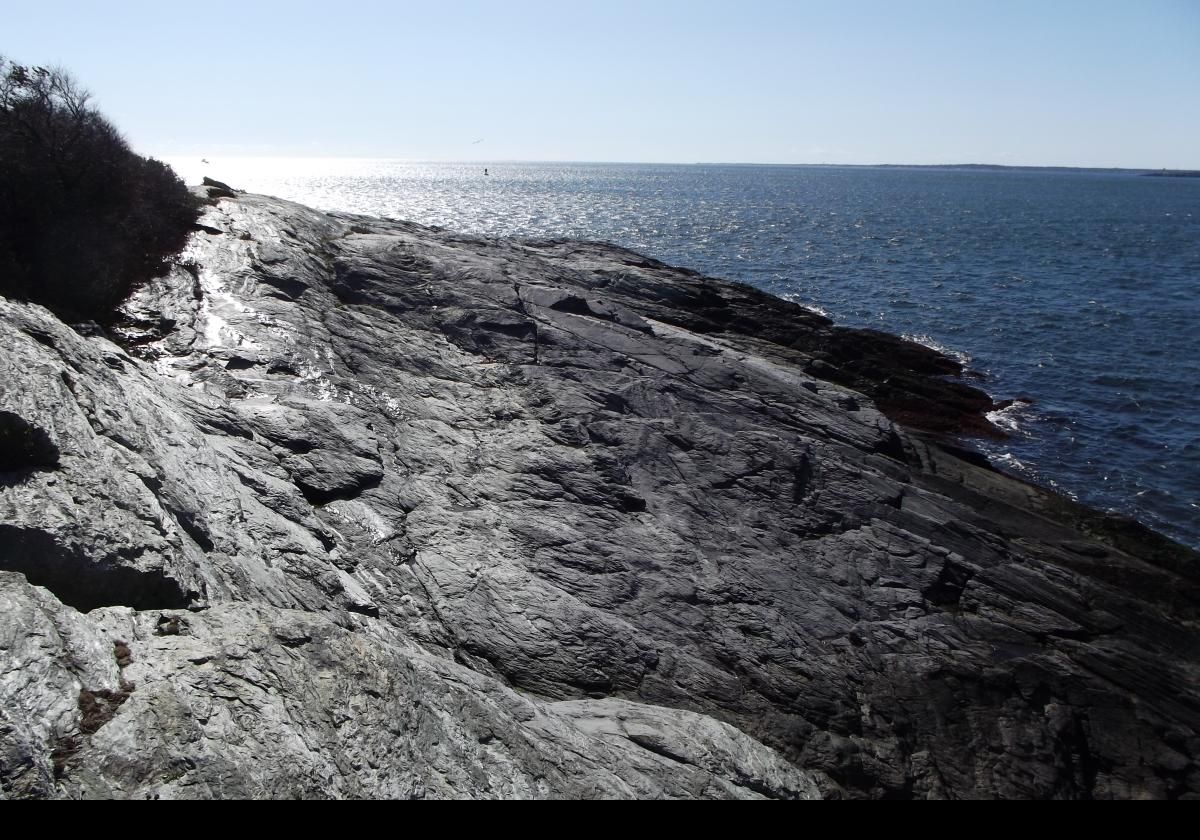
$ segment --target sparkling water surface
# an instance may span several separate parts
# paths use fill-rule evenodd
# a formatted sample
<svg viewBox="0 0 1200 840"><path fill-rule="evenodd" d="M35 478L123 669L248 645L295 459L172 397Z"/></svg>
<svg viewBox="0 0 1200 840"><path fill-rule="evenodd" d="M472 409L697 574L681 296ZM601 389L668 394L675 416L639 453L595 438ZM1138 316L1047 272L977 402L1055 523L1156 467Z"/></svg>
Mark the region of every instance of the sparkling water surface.
<svg viewBox="0 0 1200 840"><path fill-rule="evenodd" d="M241 188L291 199L317 208L392 217L490 236L571 237L615 242L665 261L751 284L822 311L840 322L899 333L958 356L987 378L981 384L996 397L1021 400L994 419L1012 433L1010 440L981 446L1000 465L1101 508L1120 511L1195 547L1200 541L1200 179L1145 177L1125 172L696 165L518 164L428 164L354 159L170 160L190 183L205 174Z"/></svg>

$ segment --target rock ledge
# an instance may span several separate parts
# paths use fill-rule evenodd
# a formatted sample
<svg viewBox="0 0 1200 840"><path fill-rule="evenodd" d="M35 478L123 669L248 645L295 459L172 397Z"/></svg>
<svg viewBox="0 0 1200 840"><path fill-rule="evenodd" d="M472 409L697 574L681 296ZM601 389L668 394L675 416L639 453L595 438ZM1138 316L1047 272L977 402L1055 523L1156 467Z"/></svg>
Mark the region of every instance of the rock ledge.
<svg viewBox="0 0 1200 840"><path fill-rule="evenodd" d="M119 343L73 331L40 307L0 300L0 790L4 797L957 797L1176 798L1200 793L1197 555L1163 538L998 473L951 442L956 434L989 434L990 398L960 381L953 360L887 335L841 328L804 308L607 245L483 240L404 223L329 214L233 190L215 196L185 266L132 301Z"/></svg>

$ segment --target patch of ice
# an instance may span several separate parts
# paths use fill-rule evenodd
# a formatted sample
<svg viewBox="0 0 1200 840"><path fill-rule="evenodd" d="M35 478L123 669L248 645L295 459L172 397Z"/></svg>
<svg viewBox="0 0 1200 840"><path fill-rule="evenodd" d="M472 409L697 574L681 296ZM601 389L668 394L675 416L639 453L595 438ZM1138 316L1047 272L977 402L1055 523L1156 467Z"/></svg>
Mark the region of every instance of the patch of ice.
<svg viewBox="0 0 1200 840"><path fill-rule="evenodd" d="M364 383L354 383L359 392L377 406L382 406L384 412L393 419L402 419L404 415L401 405L397 400L385 391Z"/></svg>
<svg viewBox="0 0 1200 840"><path fill-rule="evenodd" d="M220 282L211 272L202 269L199 274L199 280L203 295L201 303L200 315L203 325L203 335L205 343L210 347L219 346L225 344L247 348L256 346L246 336L231 325L226 315L244 316L248 313L252 316L256 314L243 302L230 294Z"/></svg>

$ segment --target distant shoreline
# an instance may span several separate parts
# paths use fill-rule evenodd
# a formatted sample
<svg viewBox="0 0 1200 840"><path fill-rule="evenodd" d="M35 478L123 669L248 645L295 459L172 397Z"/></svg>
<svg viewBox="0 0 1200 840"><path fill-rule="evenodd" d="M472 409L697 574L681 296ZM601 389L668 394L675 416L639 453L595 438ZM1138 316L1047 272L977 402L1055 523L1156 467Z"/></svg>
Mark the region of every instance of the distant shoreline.
<svg viewBox="0 0 1200 840"><path fill-rule="evenodd" d="M730 162L710 161L676 162L648 161L520 160L513 159L461 160L432 160L363 156L232 155L222 160L321 161L366 161L420 165L498 166L514 165L601 166L632 166L774 168L869 169L933 170L991 172L1089 173L1181 178L1200 178L1200 170L1144 167L1104 167L988 164L982 163L938 164L874 163L867 164L845 163ZM185 161L201 161L197 155L159 155L158 158L174 166L183 166ZM216 165L205 161L204 166Z"/></svg>
<svg viewBox="0 0 1200 840"><path fill-rule="evenodd" d="M1145 176L1156 177L1191 178L1200 178L1200 171L1192 170L1160 170L1143 173Z"/></svg>
<svg viewBox="0 0 1200 840"><path fill-rule="evenodd" d="M694 164L700 166L791 167L818 168L884 169L1004 172L1043 172L1123 174L1154 177L1200 178L1200 170L1161 169L1108 167L1036 166L1032 165L968 164L779 164L757 163L719 163L705 162Z"/></svg>

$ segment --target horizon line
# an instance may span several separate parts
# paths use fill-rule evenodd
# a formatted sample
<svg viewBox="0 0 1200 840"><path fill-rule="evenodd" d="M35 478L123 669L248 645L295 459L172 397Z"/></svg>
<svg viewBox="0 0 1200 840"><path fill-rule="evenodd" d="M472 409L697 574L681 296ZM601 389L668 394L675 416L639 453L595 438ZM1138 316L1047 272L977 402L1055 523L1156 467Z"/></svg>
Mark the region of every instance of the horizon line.
<svg viewBox="0 0 1200 840"><path fill-rule="evenodd" d="M235 154L213 155L217 159L328 160L393 162L411 164L503 165L557 164L564 165L691 166L772 167L966 169L1015 170L1066 170L1112 172L1133 172L1200 173L1200 168L1149 166L1093 166L1074 164L1003 164L980 162L942 163L839 163L726 161L666 161L551 159L440 159L393 157L368 155L308 154ZM160 160L195 158L200 162L207 162L207 157L195 153L162 155Z"/></svg>

